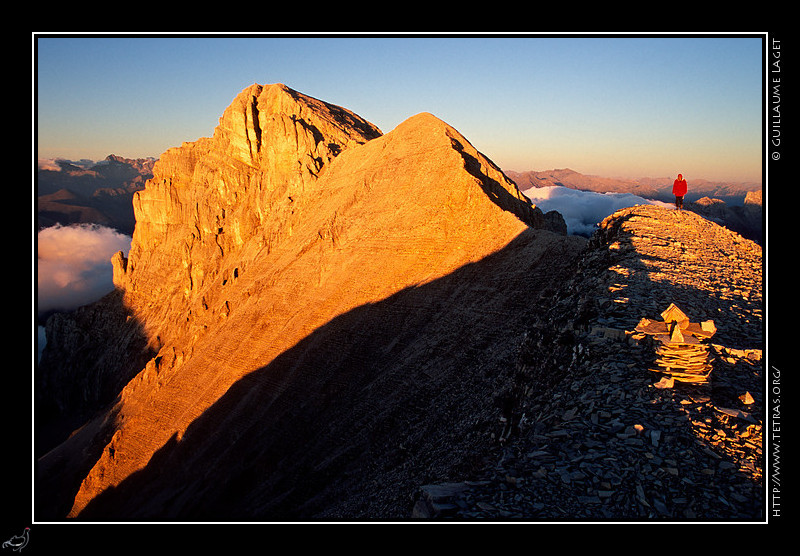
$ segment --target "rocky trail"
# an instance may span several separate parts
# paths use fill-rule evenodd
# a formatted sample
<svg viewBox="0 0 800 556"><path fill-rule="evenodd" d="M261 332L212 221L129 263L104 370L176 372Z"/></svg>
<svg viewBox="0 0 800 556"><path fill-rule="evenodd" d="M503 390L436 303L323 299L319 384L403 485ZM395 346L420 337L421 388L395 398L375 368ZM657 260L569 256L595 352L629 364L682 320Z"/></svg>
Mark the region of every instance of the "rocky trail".
<svg viewBox="0 0 800 556"><path fill-rule="evenodd" d="M502 419L500 442L491 465L475 476L421 486L412 516L444 519L619 520L707 521L764 518L763 448L762 279L761 247L692 213L641 205L615 213L602 223L580 262L580 271L559 293L550 311L529 332L521 348L516 398ZM713 370L707 384L676 383L670 388L662 387L661 374L650 371L656 354L651 339L633 331L641 318L655 319L673 302L695 323L712 318L718 330L709 342Z"/></svg>

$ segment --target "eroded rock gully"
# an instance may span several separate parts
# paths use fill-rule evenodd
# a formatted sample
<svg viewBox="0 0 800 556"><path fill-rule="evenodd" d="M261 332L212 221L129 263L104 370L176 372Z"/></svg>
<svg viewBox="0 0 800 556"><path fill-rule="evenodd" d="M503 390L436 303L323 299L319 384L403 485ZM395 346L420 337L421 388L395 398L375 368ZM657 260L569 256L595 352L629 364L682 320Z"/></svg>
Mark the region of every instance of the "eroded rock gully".
<svg viewBox="0 0 800 556"><path fill-rule="evenodd" d="M484 472L421 486L413 515L423 518L570 520L759 520L764 519L762 429L764 416L762 262L762 247L692 213L642 206L617 211L600 225L572 280L559 291L551 307L529 331L521 349L516 382L499 429L506 440ZM695 321L712 319L719 330L711 340L713 368L708 385L677 384L672 388L658 388L658 375L648 370L654 358L653 345L632 332L641 317L656 318L672 302Z"/></svg>

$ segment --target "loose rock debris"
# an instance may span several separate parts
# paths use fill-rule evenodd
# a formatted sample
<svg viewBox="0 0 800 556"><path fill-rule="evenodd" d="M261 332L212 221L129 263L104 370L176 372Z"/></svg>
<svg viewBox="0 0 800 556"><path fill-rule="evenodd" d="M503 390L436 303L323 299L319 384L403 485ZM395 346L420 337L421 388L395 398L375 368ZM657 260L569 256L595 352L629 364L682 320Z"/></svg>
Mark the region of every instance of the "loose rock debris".
<svg viewBox="0 0 800 556"><path fill-rule="evenodd" d="M669 387L671 382L675 381L697 383L704 383L708 381L712 368L709 356L709 346L700 342L713 336L717 330L712 319L698 323L691 323L689 318L673 303L661 314L663 321L654 321L644 317L634 330L640 334L652 336L657 344L655 366L651 371L668 375L660 384L664 387Z"/></svg>

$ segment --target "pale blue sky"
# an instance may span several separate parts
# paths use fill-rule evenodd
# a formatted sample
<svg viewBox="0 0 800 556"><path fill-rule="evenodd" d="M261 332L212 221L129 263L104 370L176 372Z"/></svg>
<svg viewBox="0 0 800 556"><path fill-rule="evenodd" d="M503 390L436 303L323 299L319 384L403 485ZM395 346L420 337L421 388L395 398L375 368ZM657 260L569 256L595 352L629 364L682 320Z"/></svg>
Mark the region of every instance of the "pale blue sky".
<svg viewBox="0 0 800 556"><path fill-rule="evenodd" d="M431 112L460 131L478 149L505 170L545 170L568 167L586 174L628 177L665 177L681 172L691 179L760 181L762 173L763 56L761 35L652 37L633 35L621 37L407 37L200 37L34 37L35 65L33 71L38 158L101 159L112 153L127 157L159 156L165 149L212 135L221 114L239 92L251 84L283 83L301 92L350 109L387 132L414 113Z"/></svg>

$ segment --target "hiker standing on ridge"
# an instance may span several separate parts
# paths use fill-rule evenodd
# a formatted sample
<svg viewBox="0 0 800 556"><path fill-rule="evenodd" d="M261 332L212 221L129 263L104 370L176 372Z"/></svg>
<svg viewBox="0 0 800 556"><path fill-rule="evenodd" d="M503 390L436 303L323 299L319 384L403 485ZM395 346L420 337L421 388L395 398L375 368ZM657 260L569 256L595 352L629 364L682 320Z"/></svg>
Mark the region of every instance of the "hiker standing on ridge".
<svg viewBox="0 0 800 556"><path fill-rule="evenodd" d="M682 174L678 174L677 178L673 184L673 193L675 196L675 205L678 210L682 210L683 204L683 197L686 195L688 188L686 180L683 178Z"/></svg>

